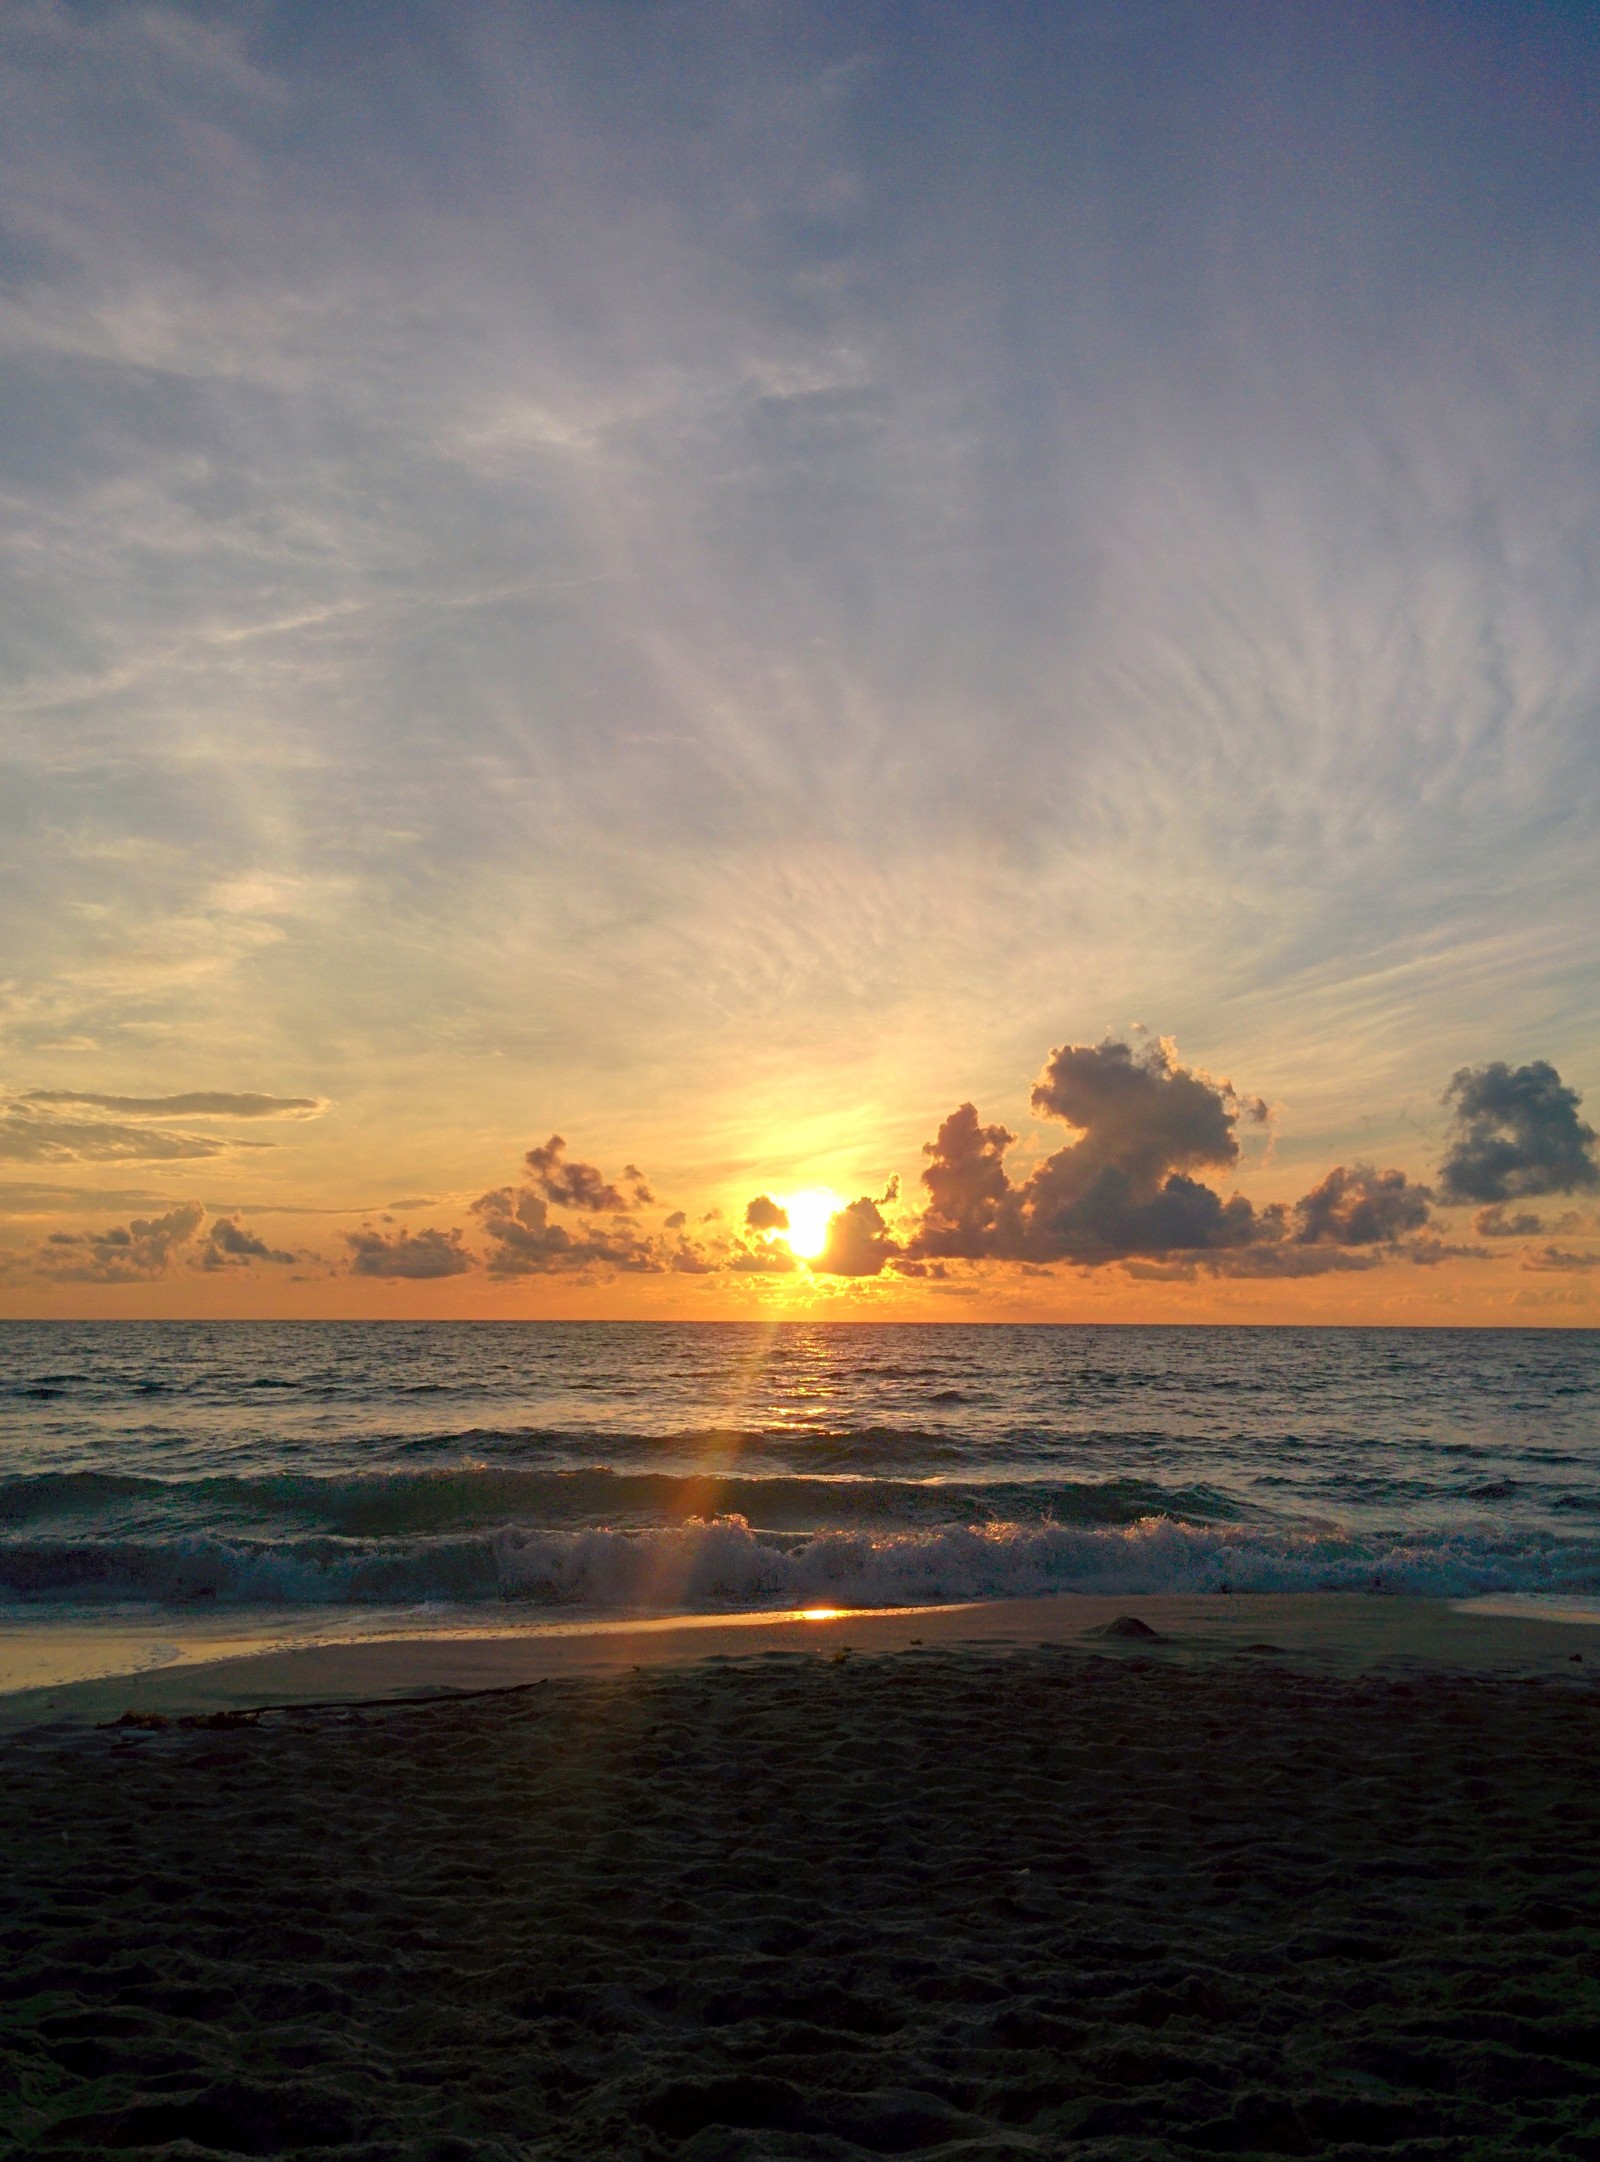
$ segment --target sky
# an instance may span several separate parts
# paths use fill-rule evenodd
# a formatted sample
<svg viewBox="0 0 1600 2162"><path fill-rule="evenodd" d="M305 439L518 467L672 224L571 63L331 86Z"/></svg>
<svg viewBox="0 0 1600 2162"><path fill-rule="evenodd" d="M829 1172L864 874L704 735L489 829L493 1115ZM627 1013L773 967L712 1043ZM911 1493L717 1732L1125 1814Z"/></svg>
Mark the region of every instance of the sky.
<svg viewBox="0 0 1600 2162"><path fill-rule="evenodd" d="M498 0L9 1L0 44L0 1313L1600 1324L1600 277L1600 12L1558 0L1389 0L1310 9L1254 0L498 4Z"/></svg>

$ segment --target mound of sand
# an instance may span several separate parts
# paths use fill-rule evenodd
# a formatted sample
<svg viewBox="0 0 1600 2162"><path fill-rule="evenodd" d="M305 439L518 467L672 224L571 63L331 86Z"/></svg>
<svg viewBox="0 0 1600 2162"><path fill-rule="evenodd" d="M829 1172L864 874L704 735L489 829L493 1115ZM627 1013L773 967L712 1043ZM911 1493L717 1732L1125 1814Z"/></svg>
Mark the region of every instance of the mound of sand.
<svg viewBox="0 0 1600 2162"><path fill-rule="evenodd" d="M1330 1677L1239 1655L1203 1665L1055 1647L1011 1654L936 1650L840 1660L785 1656L544 1685L479 1702L290 1715L232 1727L39 1734L4 1745L0 1845L9 1858L0 2031L0 2141L52 2154L641 2157L1123 2157L1264 2155L1600 2157L1600 1701L1586 1683Z"/></svg>

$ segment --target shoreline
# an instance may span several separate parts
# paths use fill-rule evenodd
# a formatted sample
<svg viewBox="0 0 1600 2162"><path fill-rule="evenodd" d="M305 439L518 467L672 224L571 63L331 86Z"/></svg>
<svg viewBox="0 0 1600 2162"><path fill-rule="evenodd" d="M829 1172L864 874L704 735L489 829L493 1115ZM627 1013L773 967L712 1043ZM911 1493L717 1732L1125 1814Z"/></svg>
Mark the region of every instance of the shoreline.
<svg viewBox="0 0 1600 2162"><path fill-rule="evenodd" d="M0 1732L107 1723L130 1711L170 1719L208 1714L517 1690L551 1679L760 1658L769 1654L890 1654L925 1648L1012 1651L1049 1646L1085 1654L1150 1655L1187 1664L1251 1657L1336 1673L1371 1671L1540 1675L1581 1682L1600 1669L1599 1613L1568 1604L1529 1612L1530 1601L1455 1601L1430 1597L1329 1591L1312 1593L1081 1594L891 1609L794 1609L687 1615L563 1617L534 1623L420 1628L404 1623L333 1641L239 1649L239 1638L218 1630L193 1653L162 1664L0 1692ZM1120 1639L1099 1634L1121 1617L1134 1617L1155 1635Z"/></svg>
<svg viewBox="0 0 1600 2162"><path fill-rule="evenodd" d="M0 2148L77 2157L250 2154L415 2162L870 2162L887 2153L1002 2162L1182 2162L1201 2154L1383 2156L1397 2162L1594 2156L1600 2094L1600 1799L1593 1776L1600 1728L1592 1629L1335 1594L1037 1604L910 1615L547 1639L594 1664L536 1678L513 1666L500 1691L104 1730L59 1723L0 1741L0 1842L8 1856L8 1963L0 1998ZM418 1678L414 1646L362 1647L364 1680ZM1169 1624L1164 1641L1089 1633L1119 1609Z"/></svg>

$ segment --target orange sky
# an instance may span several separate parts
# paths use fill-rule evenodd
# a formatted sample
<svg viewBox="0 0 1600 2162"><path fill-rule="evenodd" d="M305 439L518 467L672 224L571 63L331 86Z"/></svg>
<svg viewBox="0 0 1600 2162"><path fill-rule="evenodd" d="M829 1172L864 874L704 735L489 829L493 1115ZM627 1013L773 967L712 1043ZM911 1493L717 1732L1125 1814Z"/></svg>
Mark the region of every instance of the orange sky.
<svg viewBox="0 0 1600 2162"><path fill-rule="evenodd" d="M0 10L7 539L0 553L0 1314L720 1315L1600 1324L1600 1178L1582 1100L1600 1101L1600 675L1598 47L1584 10L1535 10L1509 41L1488 9L834 8L613 10L47 7ZM781 1267L784 1234L746 1211L817 1188L847 1208L827 1267Z"/></svg>

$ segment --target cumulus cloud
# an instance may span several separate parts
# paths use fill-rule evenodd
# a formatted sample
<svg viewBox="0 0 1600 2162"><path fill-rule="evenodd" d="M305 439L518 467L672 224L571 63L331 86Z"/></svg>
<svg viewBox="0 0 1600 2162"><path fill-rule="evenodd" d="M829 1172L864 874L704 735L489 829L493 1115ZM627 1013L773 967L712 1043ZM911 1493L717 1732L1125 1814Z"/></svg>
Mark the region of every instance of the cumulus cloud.
<svg viewBox="0 0 1600 2162"><path fill-rule="evenodd" d="M667 1266L654 1244L629 1223L602 1228L591 1225L576 1234L551 1216L546 1196L530 1187L506 1187L485 1192L471 1206L491 1244L489 1274L499 1278L562 1273L600 1267L631 1273L656 1273ZM561 1168L589 1174L591 1166L578 1165ZM530 1159L545 1152L529 1151ZM559 1150L559 1136L551 1144Z"/></svg>
<svg viewBox="0 0 1600 2162"><path fill-rule="evenodd" d="M241 1119L301 1119L319 1116L330 1107L326 1098L284 1097L252 1092L193 1091L156 1097L131 1096L59 1089L35 1089L24 1092L19 1100L25 1104L82 1108L143 1117L191 1117Z"/></svg>
<svg viewBox="0 0 1600 2162"><path fill-rule="evenodd" d="M768 1194L760 1194L753 1198L746 1207L744 1222L747 1227L758 1232L786 1231L791 1227L787 1211Z"/></svg>
<svg viewBox="0 0 1600 2162"><path fill-rule="evenodd" d="M1239 1116L1265 1120L1267 1106L1180 1064L1170 1040L1161 1039L1137 1052L1122 1041L1055 1049L1033 1091L1034 1108L1075 1128L1080 1137L1047 1158L1020 1185L1011 1181L1004 1158L1015 1137L1005 1126L982 1124L970 1102L952 1113L923 1153L930 1159L921 1176L929 1198L907 1252L914 1258L1008 1259L1043 1264L1065 1260L1090 1265L1117 1259L1242 1248L1275 1233L1241 1195L1227 1198L1189 1174L1198 1168L1232 1168L1240 1155L1235 1129Z"/></svg>
<svg viewBox="0 0 1600 2162"><path fill-rule="evenodd" d="M1421 1230L1429 1221L1431 1189L1411 1183L1404 1172L1394 1168L1380 1172L1368 1163L1334 1167L1317 1186L1295 1204L1296 1240L1305 1245L1332 1244L1346 1247L1397 1243L1404 1235Z"/></svg>
<svg viewBox="0 0 1600 2162"><path fill-rule="evenodd" d="M246 1229L234 1217L218 1217L211 1222L202 1248L199 1265L210 1272L232 1267L249 1267L255 1260L275 1264L292 1264L298 1257L292 1252L272 1249L260 1237Z"/></svg>
<svg viewBox="0 0 1600 2162"><path fill-rule="evenodd" d="M1493 1204L1477 1210L1472 1221L1475 1235L1486 1238L1529 1238L1543 1235L1547 1226L1538 1214L1523 1210L1509 1216L1502 1204Z"/></svg>
<svg viewBox="0 0 1600 2162"><path fill-rule="evenodd" d="M1521 1265L1524 1270L1546 1273L1586 1273L1600 1268L1600 1253L1587 1251L1565 1250L1550 1244L1538 1249L1531 1249L1523 1254Z"/></svg>
<svg viewBox="0 0 1600 2162"><path fill-rule="evenodd" d="M1443 1099L1453 1107L1453 1140L1439 1171L1444 1200L1488 1204L1600 1188L1595 1129L1579 1117L1580 1092L1562 1083L1558 1070L1542 1059L1514 1068L1501 1061L1456 1072Z"/></svg>
<svg viewBox="0 0 1600 2162"><path fill-rule="evenodd" d="M793 1273L799 1265L786 1247L775 1245L764 1245L753 1248L739 1247L724 1264L732 1274L772 1275Z"/></svg>
<svg viewBox="0 0 1600 2162"><path fill-rule="evenodd" d="M45 1242L39 1263L44 1273L65 1281L109 1284L146 1282L164 1275L180 1250L190 1244L205 1214L197 1202L182 1203L158 1218L134 1219L128 1224L100 1232L51 1234Z"/></svg>
<svg viewBox="0 0 1600 2162"><path fill-rule="evenodd" d="M524 1161L540 1194L550 1203L584 1213L624 1213L633 1205L617 1186L606 1179L597 1167L587 1163L562 1161L566 1143L560 1134L552 1134L545 1144L527 1150ZM627 1167L637 1186L641 1182L633 1166Z"/></svg>
<svg viewBox="0 0 1600 2162"><path fill-rule="evenodd" d="M811 1264L815 1272L853 1277L877 1276L891 1259L898 1257L899 1249L888 1228L878 1202L865 1195L834 1214L829 1224L826 1243L820 1255Z"/></svg>
<svg viewBox="0 0 1600 2162"><path fill-rule="evenodd" d="M475 1265L471 1254L463 1247L461 1230L453 1227L447 1231L430 1227L414 1234L406 1227L388 1235L369 1227L344 1235L352 1255L349 1272L360 1277L407 1280L431 1280L464 1274Z"/></svg>

